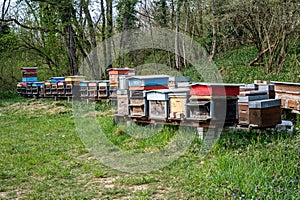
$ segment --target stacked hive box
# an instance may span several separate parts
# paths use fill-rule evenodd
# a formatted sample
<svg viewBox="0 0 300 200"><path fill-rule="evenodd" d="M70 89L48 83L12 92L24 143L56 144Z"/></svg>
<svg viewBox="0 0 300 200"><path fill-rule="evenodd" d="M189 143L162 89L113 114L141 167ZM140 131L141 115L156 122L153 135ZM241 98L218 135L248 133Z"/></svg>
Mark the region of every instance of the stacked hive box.
<svg viewBox="0 0 300 200"><path fill-rule="evenodd" d="M247 91L241 92L239 96L238 106L239 110L239 124L248 126L249 125L262 128L275 126L277 124L281 123L281 119L280 100L269 99L273 96L270 90L266 90L266 88L273 88L271 87L263 87L263 90L259 90Z"/></svg>
<svg viewBox="0 0 300 200"><path fill-rule="evenodd" d="M190 79L189 77L185 76L172 76L174 77L170 77L169 80L169 87L170 89L177 88L187 88L189 87Z"/></svg>
<svg viewBox="0 0 300 200"><path fill-rule="evenodd" d="M79 85L80 85L80 97L83 98L87 98L88 96L88 81L81 81Z"/></svg>
<svg viewBox="0 0 300 200"><path fill-rule="evenodd" d="M30 67L26 68L21 68L22 74L22 82L36 82L38 81L37 76L37 67Z"/></svg>
<svg viewBox="0 0 300 200"><path fill-rule="evenodd" d="M224 120L229 123L234 123L237 119L237 97L239 93L239 85L233 84L209 83L195 83L191 85L190 92L191 96L187 105L187 118L191 120L198 120L205 121L210 119L219 120Z"/></svg>
<svg viewBox="0 0 300 200"><path fill-rule="evenodd" d="M273 82L275 85L276 99L281 99L281 106L282 108L292 110L298 113L300 112L300 83L282 82Z"/></svg>
<svg viewBox="0 0 300 200"><path fill-rule="evenodd" d="M69 76L65 77L65 84L66 82L65 91L65 95L68 97L80 97L80 82L85 80L86 77L84 76Z"/></svg>
<svg viewBox="0 0 300 200"><path fill-rule="evenodd" d="M258 127L271 127L281 123L281 117L280 100L278 99L267 99L265 100L253 101L249 102L249 110L250 114L249 116L251 125Z"/></svg>
<svg viewBox="0 0 300 200"><path fill-rule="evenodd" d="M33 82L31 86L32 88L32 95L36 96L37 97L43 97L44 91L44 82Z"/></svg>
<svg viewBox="0 0 300 200"><path fill-rule="evenodd" d="M117 96L117 92L119 84L119 77L123 75L134 75L134 69L124 68L111 68L113 69L108 69L110 85L109 97L110 95L111 100L116 100Z"/></svg>
<svg viewBox="0 0 300 200"><path fill-rule="evenodd" d="M107 98L109 95L109 89L110 85L109 80L102 80L98 82L98 98Z"/></svg>
<svg viewBox="0 0 300 200"><path fill-rule="evenodd" d="M90 81L88 83L88 97L92 99L96 99L98 96L98 82L100 81L94 80Z"/></svg>
<svg viewBox="0 0 300 200"><path fill-rule="evenodd" d="M144 117L148 116L148 105L143 91L151 90L168 89L169 76L163 75L152 75L150 76L133 76L128 78L129 82L129 100L130 116L133 117Z"/></svg>
<svg viewBox="0 0 300 200"><path fill-rule="evenodd" d="M123 75L119 76L119 86L117 92L117 101L118 115L123 116L128 116L129 114L129 89L128 91L129 84L129 80L127 79L131 76L126 75Z"/></svg>
<svg viewBox="0 0 300 200"><path fill-rule="evenodd" d="M186 109L185 108L186 100L189 93L189 89L184 89L178 88L176 89L171 89L155 90L145 91L146 100L148 101L149 109L149 119L155 119L162 120L173 119L180 120L184 118Z"/></svg>
<svg viewBox="0 0 300 200"><path fill-rule="evenodd" d="M33 93L31 86L32 88L32 82L36 82L38 81L37 76L37 67L29 67L25 68L21 68L22 74L22 83L18 84L18 91L20 91L20 94L28 96L32 96L33 95L32 91Z"/></svg>
<svg viewBox="0 0 300 200"><path fill-rule="evenodd" d="M268 99L269 97L266 92L262 92L256 91L252 90L254 91L247 91L241 92L239 98L238 102L239 118L239 124L242 125L247 125L247 127L250 123L250 117L249 106L249 102L260 100Z"/></svg>
<svg viewBox="0 0 300 200"><path fill-rule="evenodd" d="M65 92L64 90L65 86L65 78L63 77L52 77L49 82L50 82L50 93L52 97L59 96L64 96Z"/></svg>

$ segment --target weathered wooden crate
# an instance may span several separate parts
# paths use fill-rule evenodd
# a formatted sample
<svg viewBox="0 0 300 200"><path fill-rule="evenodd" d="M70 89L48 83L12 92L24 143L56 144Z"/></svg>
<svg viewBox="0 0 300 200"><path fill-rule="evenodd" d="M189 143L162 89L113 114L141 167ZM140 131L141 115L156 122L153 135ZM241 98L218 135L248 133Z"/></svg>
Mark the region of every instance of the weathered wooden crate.
<svg viewBox="0 0 300 200"><path fill-rule="evenodd" d="M239 90L240 85L236 84L231 84L213 83L195 83L190 85L190 94L196 96L231 96L238 97L240 88Z"/></svg>
<svg viewBox="0 0 300 200"><path fill-rule="evenodd" d="M249 102L249 114L250 124L259 127L271 127L281 123L281 111L280 107L281 103L279 99L269 99L265 100L262 100Z"/></svg>

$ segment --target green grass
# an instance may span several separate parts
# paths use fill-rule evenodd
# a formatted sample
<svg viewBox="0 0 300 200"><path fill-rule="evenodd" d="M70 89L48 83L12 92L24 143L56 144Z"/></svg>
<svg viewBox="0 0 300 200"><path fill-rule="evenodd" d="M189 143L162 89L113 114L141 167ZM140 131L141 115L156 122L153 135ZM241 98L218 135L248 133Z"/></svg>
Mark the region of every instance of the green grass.
<svg viewBox="0 0 300 200"><path fill-rule="evenodd" d="M240 132L228 133L221 137L211 153L204 158L200 153L201 141L195 140L186 154L171 164L159 170L148 173L132 174L117 171L101 164L85 147L81 141L76 131L70 103L64 101L54 102L50 100L21 99L14 100L3 100L0 107L0 199L141 199L272 199L300 199L300 148L300 135L299 130L292 134L270 132L261 134ZM111 116L101 115L101 111L107 113L108 108L105 104L97 105L99 120L108 138L121 148L131 151L144 152L153 151L161 148L172 139L176 129L169 127L159 127L158 131L154 128L148 133L154 136L145 139L143 134L130 136L126 133L134 133L130 128L139 132L144 130L141 126L133 125L127 129L122 125L115 125Z"/></svg>

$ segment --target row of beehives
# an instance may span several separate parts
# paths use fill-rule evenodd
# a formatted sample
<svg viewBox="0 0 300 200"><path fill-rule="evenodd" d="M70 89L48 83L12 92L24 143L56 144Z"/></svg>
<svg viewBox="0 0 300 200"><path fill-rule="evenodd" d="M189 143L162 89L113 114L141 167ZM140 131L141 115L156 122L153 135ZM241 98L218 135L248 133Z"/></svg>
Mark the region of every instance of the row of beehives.
<svg viewBox="0 0 300 200"><path fill-rule="evenodd" d="M275 95L274 85L265 83L241 85L233 84L205 83L191 83L188 87L167 89L168 76L132 76L127 78L128 82L128 88L119 89L117 92L118 110L117 117L128 117L145 120L179 121L197 121L208 122L212 120L219 121L224 121L228 124L233 124L238 123L241 125L260 127L271 127L281 123L281 103L280 99L274 99Z"/></svg>
<svg viewBox="0 0 300 200"><path fill-rule="evenodd" d="M34 82L30 81L26 81L20 82L17 85L17 91L20 95L25 96L32 97L30 96L41 97L65 97L72 96L74 88L78 86L79 89L79 81L85 80L85 76L68 76L66 77L53 77L49 80L41 82L34 81Z"/></svg>

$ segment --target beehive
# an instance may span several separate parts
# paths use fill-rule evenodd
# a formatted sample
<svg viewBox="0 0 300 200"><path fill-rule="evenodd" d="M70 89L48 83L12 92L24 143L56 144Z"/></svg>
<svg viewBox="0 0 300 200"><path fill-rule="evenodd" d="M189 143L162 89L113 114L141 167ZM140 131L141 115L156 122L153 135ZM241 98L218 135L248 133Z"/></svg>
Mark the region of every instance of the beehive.
<svg viewBox="0 0 300 200"><path fill-rule="evenodd" d="M281 103L279 99L268 99L264 100L254 101L249 102L249 114L250 124L251 124L258 127L269 127L274 126L281 123L281 112L280 105Z"/></svg>
<svg viewBox="0 0 300 200"><path fill-rule="evenodd" d="M124 116L128 116L129 114L129 97L128 90L118 90L117 93L117 106L118 110L117 108L118 115Z"/></svg>
<svg viewBox="0 0 300 200"><path fill-rule="evenodd" d="M101 80L103 81L99 81L98 84L98 97L100 98L104 98L108 97L109 93L109 81L107 80Z"/></svg>
<svg viewBox="0 0 300 200"><path fill-rule="evenodd" d="M281 107L287 109L293 110L300 111L300 83L284 82L272 82L276 85L275 86L276 99L281 99Z"/></svg>

